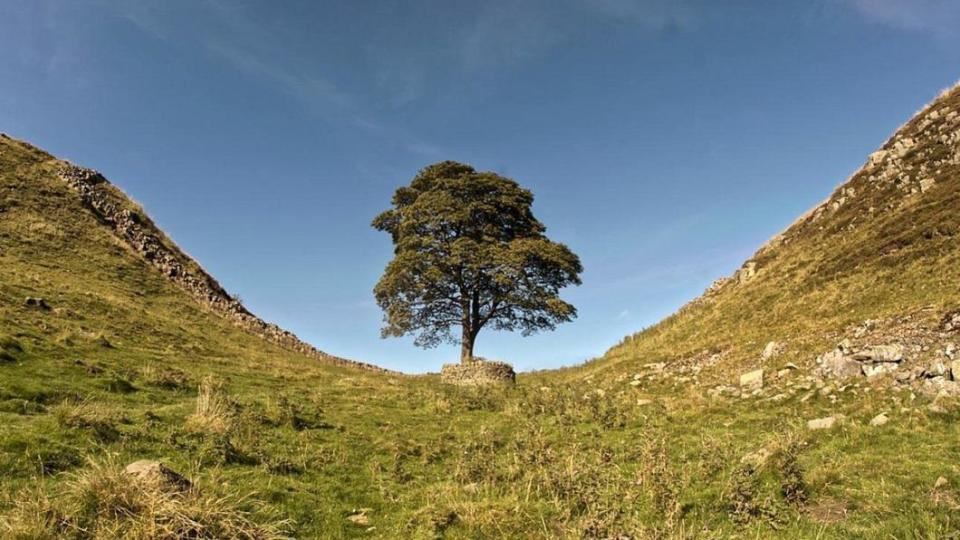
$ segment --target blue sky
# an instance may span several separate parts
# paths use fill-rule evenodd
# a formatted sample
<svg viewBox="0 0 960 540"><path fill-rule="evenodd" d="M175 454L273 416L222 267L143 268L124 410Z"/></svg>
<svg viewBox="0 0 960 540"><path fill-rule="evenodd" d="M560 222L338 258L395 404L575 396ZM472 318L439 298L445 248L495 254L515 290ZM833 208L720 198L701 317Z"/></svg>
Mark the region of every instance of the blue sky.
<svg viewBox="0 0 960 540"><path fill-rule="evenodd" d="M379 339L381 316L370 291L392 253L388 236L369 227L372 217L387 207L392 192L428 163L450 158L513 177L536 193L535 211L553 238L571 245L584 262L583 285L564 293L581 310L578 321L534 337L483 332L477 341L478 354L510 361L522 369L556 367L595 357L626 335L653 323L700 293L712 280L730 273L759 246L848 177L898 125L960 76L960 3L951 0L653 1L603 0L375 1L79 0L0 0L0 130L81 164L99 169L138 201L173 238L254 311L332 353L407 371L428 371L457 358L457 348L416 349L410 339Z"/></svg>

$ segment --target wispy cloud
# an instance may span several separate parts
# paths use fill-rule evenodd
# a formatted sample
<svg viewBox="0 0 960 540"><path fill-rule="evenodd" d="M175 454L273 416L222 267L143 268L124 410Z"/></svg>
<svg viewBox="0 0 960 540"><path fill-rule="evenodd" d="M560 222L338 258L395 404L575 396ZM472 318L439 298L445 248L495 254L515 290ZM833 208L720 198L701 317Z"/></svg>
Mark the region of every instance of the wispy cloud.
<svg viewBox="0 0 960 540"><path fill-rule="evenodd" d="M956 0L849 0L858 11L872 21L888 25L905 30L914 31L930 32L940 38L955 38L960 37L960 3Z"/></svg>
<svg viewBox="0 0 960 540"><path fill-rule="evenodd" d="M458 34L461 40L459 47L463 66L468 70L509 66L529 61L553 49L576 39L583 26L599 22L627 24L647 33L670 29L686 29L695 27L700 22L701 12L691 0L501 0L483 3L471 26Z"/></svg>
<svg viewBox="0 0 960 540"><path fill-rule="evenodd" d="M354 104L350 97L327 79L309 72L292 69L278 63L268 61L261 54L220 39L210 39L205 42L207 50L223 59L235 68L248 74L276 85L284 91L300 100L312 108L318 110L329 110L329 105L340 111L351 109Z"/></svg>

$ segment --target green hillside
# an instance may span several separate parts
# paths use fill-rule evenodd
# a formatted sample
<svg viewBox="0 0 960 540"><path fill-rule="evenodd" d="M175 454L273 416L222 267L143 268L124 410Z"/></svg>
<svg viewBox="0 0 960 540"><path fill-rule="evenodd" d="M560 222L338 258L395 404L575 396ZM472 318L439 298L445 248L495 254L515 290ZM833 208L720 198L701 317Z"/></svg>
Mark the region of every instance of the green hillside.
<svg viewBox="0 0 960 540"><path fill-rule="evenodd" d="M21 141L0 137L0 538L941 538L960 535L960 410L952 367L960 324L960 89L955 87L911 120L838 191L761 250L736 273L665 321L626 340L583 367L521 375L515 387L466 388L443 385L436 376L408 376L380 371L320 353L254 318L158 230L157 243L180 265L175 272L99 213L63 177L66 164ZM123 472L127 463L157 459L192 482L189 489L142 482ZM109 200L148 231L154 227L143 210L108 185ZM763 368L762 384L739 376Z"/></svg>

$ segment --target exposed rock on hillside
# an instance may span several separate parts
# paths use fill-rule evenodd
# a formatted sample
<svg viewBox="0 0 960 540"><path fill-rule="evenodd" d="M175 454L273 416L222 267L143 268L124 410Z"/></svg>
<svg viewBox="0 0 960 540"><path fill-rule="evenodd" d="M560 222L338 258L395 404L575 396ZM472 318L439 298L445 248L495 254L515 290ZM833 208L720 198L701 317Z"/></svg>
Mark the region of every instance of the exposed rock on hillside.
<svg viewBox="0 0 960 540"><path fill-rule="evenodd" d="M148 217L137 212L131 202L97 171L64 163L59 172L59 177L79 194L85 206L89 209L134 251L148 261L165 276L188 292L199 302L246 330L281 346L320 360L336 364L380 371L387 371L373 365L340 358L321 351L299 339L296 335L275 325L264 321L251 313L237 300L229 295L219 283L161 233Z"/></svg>

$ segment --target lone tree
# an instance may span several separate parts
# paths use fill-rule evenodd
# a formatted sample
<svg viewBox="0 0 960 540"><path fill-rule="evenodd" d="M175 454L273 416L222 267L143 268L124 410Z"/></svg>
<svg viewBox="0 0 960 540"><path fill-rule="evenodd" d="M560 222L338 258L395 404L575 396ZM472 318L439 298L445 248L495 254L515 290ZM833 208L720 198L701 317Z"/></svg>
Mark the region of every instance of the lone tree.
<svg viewBox="0 0 960 540"><path fill-rule="evenodd" d="M553 330L558 323L567 322L576 317L576 308L559 298L558 290L572 284L579 285L582 267L578 257L565 245L551 241L544 235L545 226L532 215L533 194L512 180L490 172L479 172L467 165L445 160L422 169L408 186L400 187L393 196L392 207L375 218L371 226L391 234L396 253L374 290L376 300L385 313L382 337L417 333L415 344L430 348L442 342L457 343L452 329L460 326L461 362L472 362L474 344L479 331L488 325L498 330L521 330L524 336L543 330Z"/></svg>

